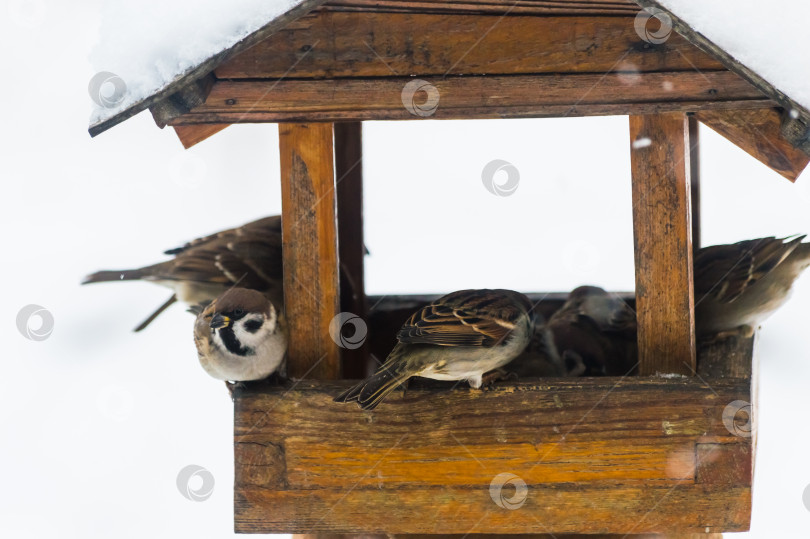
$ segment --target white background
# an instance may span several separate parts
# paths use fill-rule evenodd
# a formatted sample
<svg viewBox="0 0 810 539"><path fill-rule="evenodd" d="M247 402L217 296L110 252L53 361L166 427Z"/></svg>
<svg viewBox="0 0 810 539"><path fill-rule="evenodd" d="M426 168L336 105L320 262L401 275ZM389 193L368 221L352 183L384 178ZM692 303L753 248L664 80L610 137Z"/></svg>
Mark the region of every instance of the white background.
<svg viewBox="0 0 810 539"><path fill-rule="evenodd" d="M168 291L141 282L79 287L81 276L98 269L139 266L161 260L160 252L194 237L280 211L276 125L236 126L185 152L170 129L159 131L145 113L92 140L85 131L90 103L86 86L93 74L86 60L97 34L99 3L15 2L0 3L0 45L4 53L0 94L5 120L0 136L0 217L3 231L0 404L0 537L222 537L232 534L232 406L222 384L207 377L196 362L189 315L177 305L140 335L130 330L169 295ZM462 122L366 123L364 160L368 292L442 292L467 287L506 287L529 291L565 291L585 282L623 291L634 288L627 118ZM806 397L810 371L810 333L807 329L810 277L798 282L793 300L767 322L761 333L759 441L751 537L807 537L810 514L801 501L810 480ZM810 177L792 185L707 129L702 130L704 244L810 231ZM483 188L480 170L492 159L506 159L518 168L522 182L513 197L497 198ZM38 343L24 339L14 325L18 310L31 302L46 307L56 318L51 338ZM190 463L206 467L217 479L212 497L202 503L182 498L174 482L179 470Z"/></svg>

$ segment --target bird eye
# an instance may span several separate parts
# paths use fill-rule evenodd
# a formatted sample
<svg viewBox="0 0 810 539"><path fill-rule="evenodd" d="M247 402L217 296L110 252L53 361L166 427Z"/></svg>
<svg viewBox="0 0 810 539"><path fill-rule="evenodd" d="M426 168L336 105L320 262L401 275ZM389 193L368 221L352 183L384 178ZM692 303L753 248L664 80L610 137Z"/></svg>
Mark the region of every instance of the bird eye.
<svg viewBox="0 0 810 539"><path fill-rule="evenodd" d="M242 316L243 314L243 310L240 308L236 308L238 309L235 309L233 314L237 317Z"/></svg>

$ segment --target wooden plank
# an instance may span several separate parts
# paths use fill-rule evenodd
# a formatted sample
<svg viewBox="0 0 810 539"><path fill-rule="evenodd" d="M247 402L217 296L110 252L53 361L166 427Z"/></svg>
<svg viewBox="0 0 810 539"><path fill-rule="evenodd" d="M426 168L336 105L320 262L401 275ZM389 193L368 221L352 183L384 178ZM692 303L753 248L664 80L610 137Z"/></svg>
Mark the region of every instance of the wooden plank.
<svg viewBox="0 0 810 539"><path fill-rule="evenodd" d="M112 127L174 95L195 81L207 76L222 62L260 42L277 31L323 4L325 0L299 0L286 11L256 31L246 36L230 47L214 54L197 65L191 66L183 73L156 92L136 102L114 116L94 123L88 129L89 134L94 137Z"/></svg>
<svg viewBox="0 0 810 539"><path fill-rule="evenodd" d="M690 189L692 217L692 242L693 250L696 251L701 247L701 215L700 192L700 152L699 123L693 114L688 116L688 123L690 179Z"/></svg>
<svg viewBox="0 0 810 539"><path fill-rule="evenodd" d="M657 0L633 0L639 5L646 8L656 8L665 12L670 16L674 30L695 45L720 61L730 70L738 74L787 111L792 111L795 116L792 120L795 127L785 133L793 145L799 147L810 156L810 111L748 67L736 59L728 52L714 43L701 33L693 29L684 21L670 11Z"/></svg>
<svg viewBox="0 0 810 539"><path fill-rule="evenodd" d="M335 379L340 376L339 350L336 343L329 338L329 324L339 310L338 246L332 124L287 124L279 126L282 200L282 230L285 306L289 335L287 371L291 378Z"/></svg>
<svg viewBox="0 0 810 539"><path fill-rule="evenodd" d="M185 149L189 149L191 147L221 131L231 124L201 124L192 126L174 126L174 130Z"/></svg>
<svg viewBox="0 0 810 539"><path fill-rule="evenodd" d="M793 182L810 162L810 155L796 148L781 134L782 116L780 111L774 108L766 108L755 110L723 111L699 111L694 115L698 120L723 136L773 170Z"/></svg>
<svg viewBox="0 0 810 539"><path fill-rule="evenodd" d="M638 11L638 6L630 0L622 1L578 0L557 0L551 1L537 0L416 0L332 0L320 8L321 11L361 11L366 13L379 12L459 13L477 13L521 15L569 15L573 14L584 15L635 15Z"/></svg>
<svg viewBox="0 0 810 539"><path fill-rule="evenodd" d="M493 77L451 77L425 80L436 88L440 99L434 111L425 117L441 119L547 117L648 113L666 111L692 111L710 108L758 108L772 105L748 84L729 72L680 73L641 73L630 80L623 74L598 75L584 74ZM410 78L367 79L253 81L217 81L205 104L175 120L173 124L301 121L376 120L422 119L403 107L402 92Z"/></svg>
<svg viewBox="0 0 810 539"><path fill-rule="evenodd" d="M362 127L361 122L335 123L335 156L339 244L339 256L341 271L341 311L351 313L367 321L364 282L364 269L365 247L363 239ZM341 348L342 374L350 378L361 378L368 375L368 347L365 343L366 332L358 348Z"/></svg>
<svg viewBox="0 0 810 539"><path fill-rule="evenodd" d="M723 65L676 34L660 45L652 45L641 40L634 28L635 15L622 17L553 17L380 13L344 13L324 12L303 19L220 65L214 72L219 79L252 78L317 78L417 76L552 73L606 73L614 71L642 72L663 71L715 71L724 69Z"/></svg>
<svg viewBox="0 0 810 539"><path fill-rule="evenodd" d="M354 405L337 405L331 400L352 382L303 382L280 387L251 385L235 392L235 508L237 533L369 533L416 534L489 533L623 533L744 531L748 527L751 504L750 477L739 464L741 455L750 454L753 439L732 435L723 423L723 411L730 401L751 399L749 379L623 378L546 379L542 383L499 385L484 391L463 387L395 393L374 412L362 412ZM508 511L496 489L508 472L519 478L503 496L508 499L518 493L514 484L525 483L522 507ZM713 444L723 444L719 458L699 460ZM725 468L735 471L731 481L720 472ZM489 493L494 480L495 498Z"/></svg>
<svg viewBox="0 0 810 539"><path fill-rule="evenodd" d="M693 375L696 367L691 219L689 178L690 168L687 118L682 114L630 116L630 127L636 285L640 374L673 373Z"/></svg>

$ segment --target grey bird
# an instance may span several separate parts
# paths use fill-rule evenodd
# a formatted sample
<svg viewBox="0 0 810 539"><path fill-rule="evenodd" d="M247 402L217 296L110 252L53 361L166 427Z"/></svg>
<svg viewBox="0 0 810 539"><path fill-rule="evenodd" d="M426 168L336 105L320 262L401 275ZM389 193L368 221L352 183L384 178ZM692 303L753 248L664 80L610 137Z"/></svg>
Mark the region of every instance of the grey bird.
<svg viewBox="0 0 810 539"><path fill-rule="evenodd" d="M398 342L383 364L376 373L338 396L335 402L357 402L361 409L372 410L391 392L411 377L417 376L439 380L457 381L466 380L472 388L481 388L484 373L501 368L520 354L526 347L533 334L534 320L531 301L523 294L509 290L493 290L483 289L457 291L442 297L414 313L399 330L397 337Z"/></svg>
<svg viewBox="0 0 810 539"><path fill-rule="evenodd" d="M637 334L635 313L623 299L596 286L581 286L572 291L565 302L545 324L537 324L534 337L525 351L509 365L509 370L520 378L529 377L624 375L632 373L637 361Z"/></svg>
<svg viewBox="0 0 810 539"><path fill-rule="evenodd" d="M698 338L703 341L712 341L736 335L750 337L763 322L789 299L793 283L810 264L810 243L802 243L803 236L780 238L771 237L742 241L734 244L710 246L701 249L695 254L694 267L694 281L696 332Z"/></svg>
<svg viewBox="0 0 810 539"><path fill-rule="evenodd" d="M232 288L215 299L198 313L194 326L194 339L201 365L208 374L217 379L238 382L264 379L280 369L286 356L287 346L287 330L284 317L265 295L257 291L241 288Z"/></svg>
<svg viewBox="0 0 810 539"><path fill-rule="evenodd" d="M173 295L134 330L139 331L145 328L163 311L178 300L192 306L209 302L233 286L262 291L279 309L283 306L281 216L270 216L241 226L196 239L178 248L168 250L163 254L174 255L170 260L136 269L99 271L86 277L82 284L102 282L141 280L152 282L173 289Z"/></svg>
<svg viewBox="0 0 810 539"><path fill-rule="evenodd" d="M583 369L581 374L585 376L606 375L610 376L632 374L637 364L637 326L635 313L623 299L598 287L592 286L582 286L572 290L565 304L549 319L549 327L554 339L555 347L566 365L581 365Z"/></svg>

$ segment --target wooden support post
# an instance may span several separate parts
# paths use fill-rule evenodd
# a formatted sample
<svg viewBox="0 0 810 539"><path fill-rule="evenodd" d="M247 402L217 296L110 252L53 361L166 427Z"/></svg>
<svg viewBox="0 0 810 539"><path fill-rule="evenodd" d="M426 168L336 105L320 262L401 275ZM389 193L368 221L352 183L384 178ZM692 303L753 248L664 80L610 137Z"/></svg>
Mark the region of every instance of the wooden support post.
<svg viewBox="0 0 810 539"><path fill-rule="evenodd" d="M367 322L364 282L364 264L365 248L363 238L362 138L362 122L341 122L334 125L336 182L339 229L339 255L341 275L340 308L342 312L351 312ZM364 343L357 348L341 348L342 372L344 377L353 379L364 378L367 374L368 346Z"/></svg>
<svg viewBox="0 0 810 539"><path fill-rule="evenodd" d="M690 203L690 164L687 117L680 112L630 117L631 155L636 281L640 375L667 373L693 374L696 360L695 347L691 216Z"/></svg>
<svg viewBox="0 0 810 539"><path fill-rule="evenodd" d="M694 251L701 247L701 217L700 194L700 162L699 158L700 152L699 123L694 115L688 115L688 139L689 153L690 173L692 232L692 246Z"/></svg>
<svg viewBox="0 0 810 539"><path fill-rule="evenodd" d="M289 328L288 375L293 378L335 379L340 377L339 348L330 337L329 326L339 307L338 247L332 123L313 124L279 124L279 133L282 197L282 217L285 308Z"/></svg>

